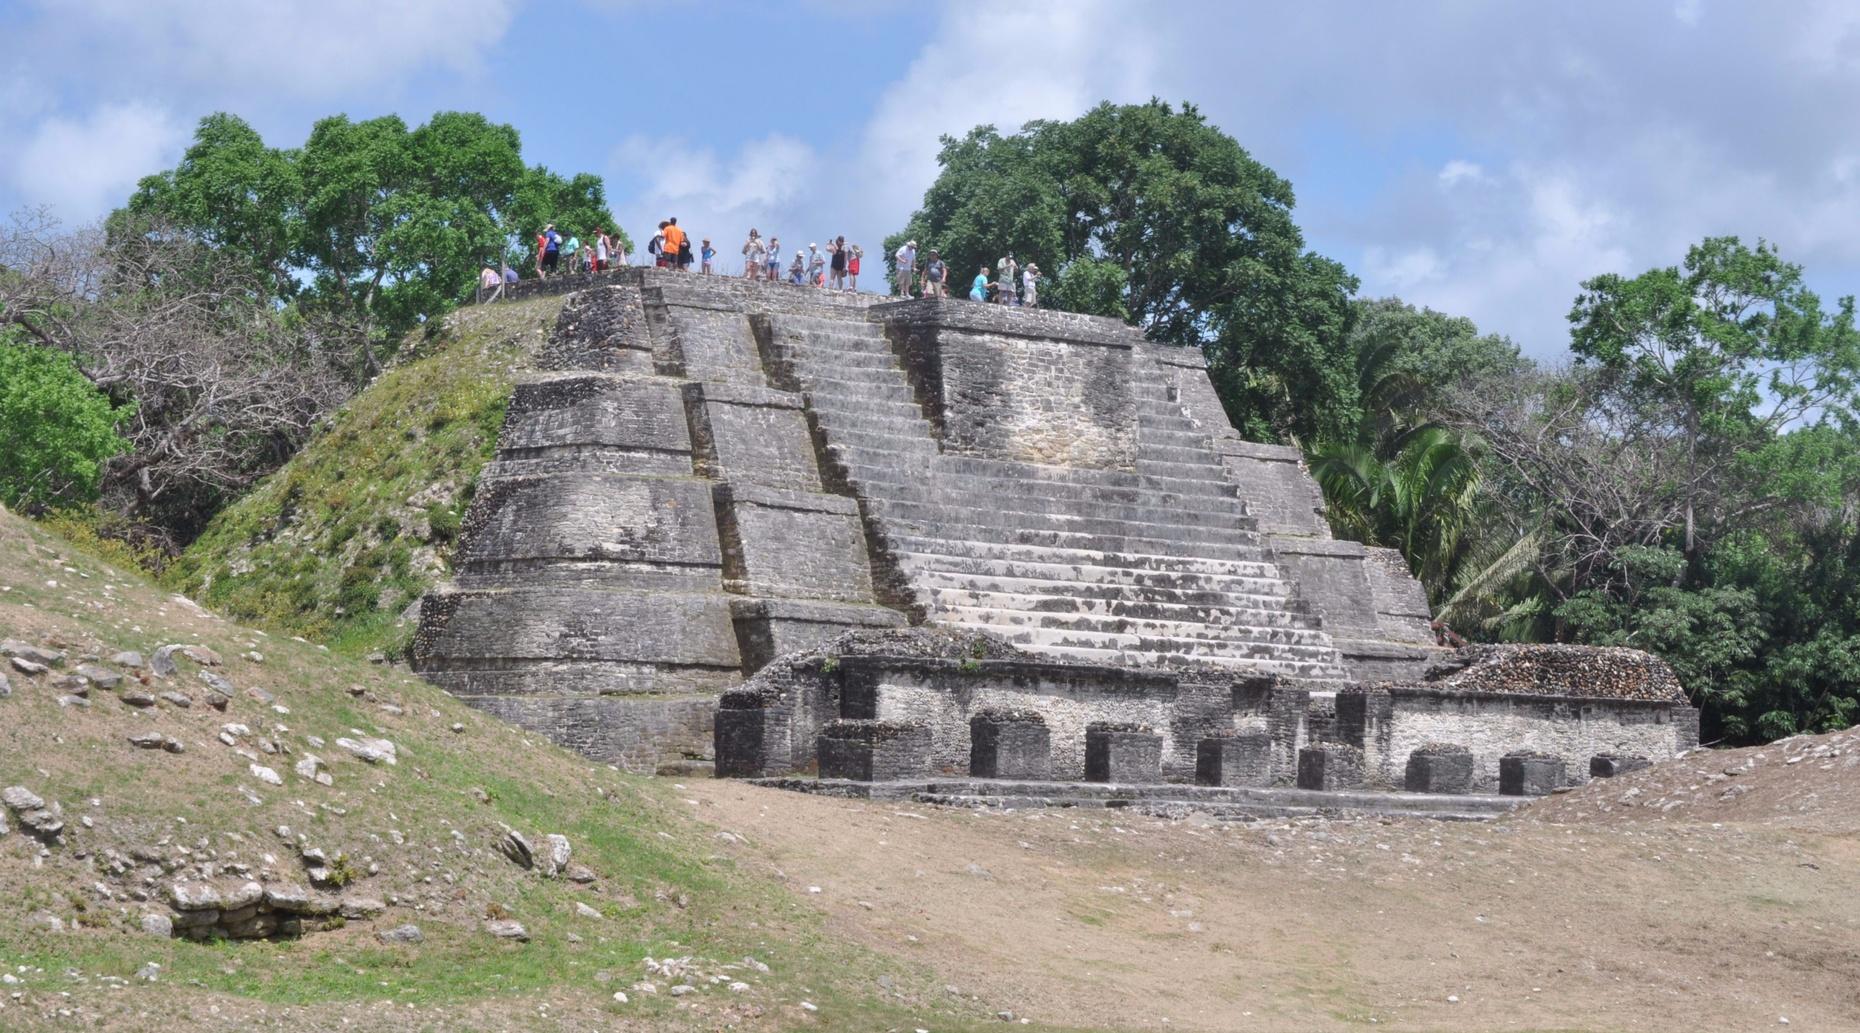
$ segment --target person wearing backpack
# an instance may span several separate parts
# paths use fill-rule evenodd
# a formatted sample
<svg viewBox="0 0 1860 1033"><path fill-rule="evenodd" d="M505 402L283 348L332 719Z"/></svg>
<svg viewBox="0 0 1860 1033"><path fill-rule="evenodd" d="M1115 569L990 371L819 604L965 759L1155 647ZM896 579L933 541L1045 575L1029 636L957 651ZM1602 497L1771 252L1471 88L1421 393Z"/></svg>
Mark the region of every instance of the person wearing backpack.
<svg viewBox="0 0 1860 1033"><path fill-rule="evenodd" d="M666 237L665 233L668 223L663 220L658 226L658 231L649 243L648 250L653 257L654 266L658 268L664 268L668 265L667 258Z"/></svg>

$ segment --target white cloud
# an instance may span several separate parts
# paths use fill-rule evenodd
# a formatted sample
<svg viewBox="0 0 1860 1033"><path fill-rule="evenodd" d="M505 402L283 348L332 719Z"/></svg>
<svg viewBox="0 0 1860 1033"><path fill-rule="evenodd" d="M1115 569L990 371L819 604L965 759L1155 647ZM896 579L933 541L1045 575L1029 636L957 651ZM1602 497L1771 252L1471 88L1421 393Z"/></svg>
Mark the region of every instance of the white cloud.
<svg viewBox="0 0 1860 1033"><path fill-rule="evenodd" d="M40 58L22 50L25 61L45 61L44 74L55 77L74 68L87 75L104 74L121 84L147 78L171 87L180 79L233 99L245 90L299 97L359 96L429 67L472 72L510 26L516 4L511 0L331 0L309 3L276 0L37 0L44 15L22 35L37 42Z"/></svg>
<svg viewBox="0 0 1860 1033"><path fill-rule="evenodd" d="M1372 245L1365 248L1363 276L1375 282L1386 283L1394 292L1410 292L1412 288L1438 280L1444 271L1441 257L1430 247L1418 247L1395 253L1382 246Z"/></svg>
<svg viewBox="0 0 1860 1033"><path fill-rule="evenodd" d="M167 167L179 156L187 137L187 128L167 110L139 101L103 105L80 118L52 117L41 119L15 152L7 172L20 195L33 203L50 204L58 217L69 225L99 217L123 201L135 183L143 176Z"/></svg>
<svg viewBox="0 0 1860 1033"><path fill-rule="evenodd" d="M1444 187L1452 187L1464 181L1479 182L1486 178L1483 167L1476 163L1459 159L1455 159L1447 162L1442 168L1437 177L1440 184Z"/></svg>
<svg viewBox="0 0 1860 1033"><path fill-rule="evenodd" d="M783 233L779 226L804 224L803 212L810 213L821 195L825 165L814 149L792 137L775 134L743 144L729 157L687 141L631 136L616 146L609 165L640 184L620 201L616 215L636 243L636 261L660 219L673 216L698 239L709 237L722 256L723 268L734 273L740 265L740 237L753 225L768 233ZM666 155L676 155L675 162L667 163ZM787 235L789 245L798 238Z"/></svg>

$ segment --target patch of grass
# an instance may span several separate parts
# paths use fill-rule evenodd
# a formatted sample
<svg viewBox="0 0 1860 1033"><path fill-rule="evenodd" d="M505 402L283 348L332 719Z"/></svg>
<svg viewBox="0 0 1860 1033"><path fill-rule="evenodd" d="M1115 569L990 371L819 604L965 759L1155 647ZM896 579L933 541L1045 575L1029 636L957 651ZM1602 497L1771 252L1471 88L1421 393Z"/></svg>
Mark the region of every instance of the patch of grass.
<svg viewBox="0 0 1860 1033"><path fill-rule="evenodd" d="M333 418L329 426L279 471L221 514L164 572L165 583L223 612L263 628L327 643L343 655L399 654L412 635L398 615L449 571L448 561L478 474L494 451L513 381L556 318L561 297L460 311L433 333L422 332L415 347Z"/></svg>

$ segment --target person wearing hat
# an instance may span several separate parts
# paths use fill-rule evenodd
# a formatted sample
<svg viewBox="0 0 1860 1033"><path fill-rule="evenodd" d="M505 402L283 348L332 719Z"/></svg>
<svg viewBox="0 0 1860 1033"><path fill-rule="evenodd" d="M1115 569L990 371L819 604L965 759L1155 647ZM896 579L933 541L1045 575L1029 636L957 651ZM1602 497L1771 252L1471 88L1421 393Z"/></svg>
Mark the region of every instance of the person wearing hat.
<svg viewBox="0 0 1860 1033"><path fill-rule="evenodd" d="M806 276L805 253L798 249L789 268L790 282L794 285L804 285Z"/></svg>
<svg viewBox="0 0 1860 1033"><path fill-rule="evenodd" d="M1022 306L1030 308L1037 308L1037 282L1040 277L1039 269L1036 263L1030 261L1022 270Z"/></svg>
<svg viewBox="0 0 1860 1033"><path fill-rule="evenodd" d="M998 261L996 299L997 303L1007 306L1019 304L1019 266L1011 251Z"/></svg>
<svg viewBox="0 0 1860 1033"><path fill-rule="evenodd" d="M897 282L897 292L902 298L912 298L916 269L917 245L916 240L908 240L895 254Z"/></svg>
<svg viewBox="0 0 1860 1033"><path fill-rule="evenodd" d="M825 265L825 258L819 251L816 243L810 242L808 249L808 284L817 287L823 286L825 281L824 271Z"/></svg>

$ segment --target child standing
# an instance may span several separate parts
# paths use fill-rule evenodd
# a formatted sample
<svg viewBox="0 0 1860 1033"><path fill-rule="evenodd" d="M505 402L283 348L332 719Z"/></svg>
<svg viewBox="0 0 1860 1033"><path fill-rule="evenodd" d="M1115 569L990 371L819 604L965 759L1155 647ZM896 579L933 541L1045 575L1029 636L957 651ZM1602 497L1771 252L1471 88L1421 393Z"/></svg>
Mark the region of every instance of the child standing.
<svg viewBox="0 0 1860 1033"><path fill-rule="evenodd" d="M701 274L706 275L711 275L713 271L713 261L717 251L712 247L710 239L706 238L701 243Z"/></svg>
<svg viewBox="0 0 1860 1033"><path fill-rule="evenodd" d="M767 279L771 282L778 282L781 278L781 269L782 263L780 241L778 237L771 236L768 241L766 256L766 269Z"/></svg>

